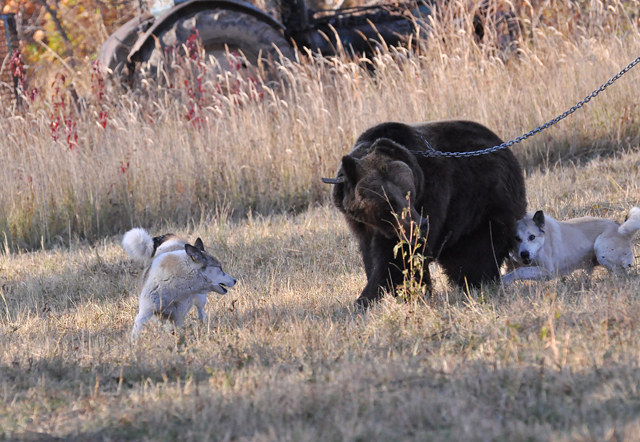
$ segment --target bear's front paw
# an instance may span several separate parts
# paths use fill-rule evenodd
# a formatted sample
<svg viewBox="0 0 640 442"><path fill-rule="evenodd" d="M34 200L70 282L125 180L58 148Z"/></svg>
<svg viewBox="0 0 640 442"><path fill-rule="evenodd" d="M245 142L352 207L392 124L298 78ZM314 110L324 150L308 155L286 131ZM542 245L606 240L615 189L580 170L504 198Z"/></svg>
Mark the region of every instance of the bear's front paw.
<svg viewBox="0 0 640 442"><path fill-rule="evenodd" d="M367 309L371 306L373 301L363 296L359 296L354 303L354 306L358 309Z"/></svg>

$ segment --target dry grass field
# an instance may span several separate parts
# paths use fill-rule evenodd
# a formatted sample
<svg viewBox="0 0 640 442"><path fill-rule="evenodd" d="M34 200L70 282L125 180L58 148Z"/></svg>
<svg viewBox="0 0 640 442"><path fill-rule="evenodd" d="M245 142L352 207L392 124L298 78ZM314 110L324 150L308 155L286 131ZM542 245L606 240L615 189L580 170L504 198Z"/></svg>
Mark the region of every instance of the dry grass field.
<svg viewBox="0 0 640 442"><path fill-rule="evenodd" d="M467 28L445 20L416 50L384 50L374 59L375 77L350 59L306 60L278 68L286 88L269 85L259 87L228 77L224 81L238 88L200 98L187 89L148 88L145 93L110 90L82 75L64 80L24 109L3 109L3 133L0 143L0 440L181 441L399 441L640 441L640 275L637 268L619 277L598 270L590 277L581 272L549 282L519 282L505 289L496 285L467 293L451 288L434 267L437 287L432 298L401 303L389 296L364 313L351 305L366 282L360 256L341 216L329 205L328 190L318 178L331 175L359 132L385 119L409 122L446 118L479 120L508 140L565 111L640 54L638 3L548 3L522 10L526 28L517 54L504 54L489 45L476 45ZM622 220L630 207L640 204L640 121L637 114L640 73L636 68L587 106L553 128L514 148L525 169L529 205L559 219L590 214ZM128 260L119 244L124 230L145 225L153 235L173 231L195 240L198 236L239 282L226 296L209 296L209 323L201 325L192 314L174 335L153 323L134 345L128 339L137 310L136 277L141 270ZM72 83L82 94L77 108L70 105L66 88ZM218 84L211 80L203 89L212 92Z"/></svg>

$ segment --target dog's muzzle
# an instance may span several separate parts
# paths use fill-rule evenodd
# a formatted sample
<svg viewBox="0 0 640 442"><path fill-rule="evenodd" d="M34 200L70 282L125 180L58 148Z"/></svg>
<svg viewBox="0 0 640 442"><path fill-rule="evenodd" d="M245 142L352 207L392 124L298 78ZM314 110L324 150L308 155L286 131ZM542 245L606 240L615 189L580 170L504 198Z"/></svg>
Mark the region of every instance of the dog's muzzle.
<svg viewBox="0 0 640 442"><path fill-rule="evenodd" d="M220 283L217 284L217 289L214 287L215 292L223 295L228 293L229 288L234 287L238 281L234 278L230 278L232 279L231 283L228 284Z"/></svg>
<svg viewBox="0 0 640 442"><path fill-rule="evenodd" d="M524 264L527 265L531 264L532 260L528 251L522 251L520 254L520 256Z"/></svg>

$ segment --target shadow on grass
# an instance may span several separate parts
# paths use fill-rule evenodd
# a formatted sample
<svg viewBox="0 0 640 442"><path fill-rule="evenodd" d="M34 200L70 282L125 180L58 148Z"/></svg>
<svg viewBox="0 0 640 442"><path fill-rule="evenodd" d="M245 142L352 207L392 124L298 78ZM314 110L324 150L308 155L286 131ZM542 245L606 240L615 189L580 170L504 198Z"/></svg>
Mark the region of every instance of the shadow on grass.
<svg viewBox="0 0 640 442"><path fill-rule="evenodd" d="M13 434L9 440L45 441L63 440L78 441L149 440L414 440L546 440L550 438L582 435L597 439L604 437L614 429L624 434L625 429L637 424L640 413L640 369L636 363L606 365L578 371L551 369L542 365L498 368L481 362L448 373L427 368L425 363L414 361L401 367L385 363L377 367L368 366L364 360L333 365L300 378L264 379L264 384L254 386L251 392L225 388L213 388L207 383L185 394L178 389L166 390L144 409L132 408L127 412L129 390L103 400L103 407L113 407L113 423L104 424L99 416L93 414L95 431L67 434L56 437L35 433Z"/></svg>

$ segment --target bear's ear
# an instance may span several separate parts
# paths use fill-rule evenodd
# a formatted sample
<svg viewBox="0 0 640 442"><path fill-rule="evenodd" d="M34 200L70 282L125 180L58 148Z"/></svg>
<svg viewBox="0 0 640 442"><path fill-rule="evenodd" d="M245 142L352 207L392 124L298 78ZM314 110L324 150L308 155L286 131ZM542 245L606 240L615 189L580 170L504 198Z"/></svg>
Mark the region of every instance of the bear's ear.
<svg viewBox="0 0 640 442"><path fill-rule="evenodd" d="M391 140L386 138L381 138L376 140L372 147L375 152L379 154L387 156L395 159L404 160L407 152L407 149Z"/></svg>
<svg viewBox="0 0 640 442"><path fill-rule="evenodd" d="M344 176L348 179L347 180L353 184L356 184L359 178L358 172L358 168L359 160L352 157L348 155L342 157L342 167L344 172Z"/></svg>
<svg viewBox="0 0 640 442"><path fill-rule="evenodd" d="M415 164L415 155L411 153L407 147L387 138L379 138L372 146L374 151L379 154L387 156L396 160L402 161L408 164ZM417 166L416 162L415 166Z"/></svg>
<svg viewBox="0 0 640 442"><path fill-rule="evenodd" d="M537 227L541 229L544 228L545 222L544 214L542 210L536 211L533 217L533 220Z"/></svg>
<svg viewBox="0 0 640 442"><path fill-rule="evenodd" d="M391 158L392 160L401 162L407 165L413 175L414 186L417 193L413 196L419 197L423 189L424 175L418 163L414 154L406 147L390 139L384 138L379 138L372 146L375 153Z"/></svg>

